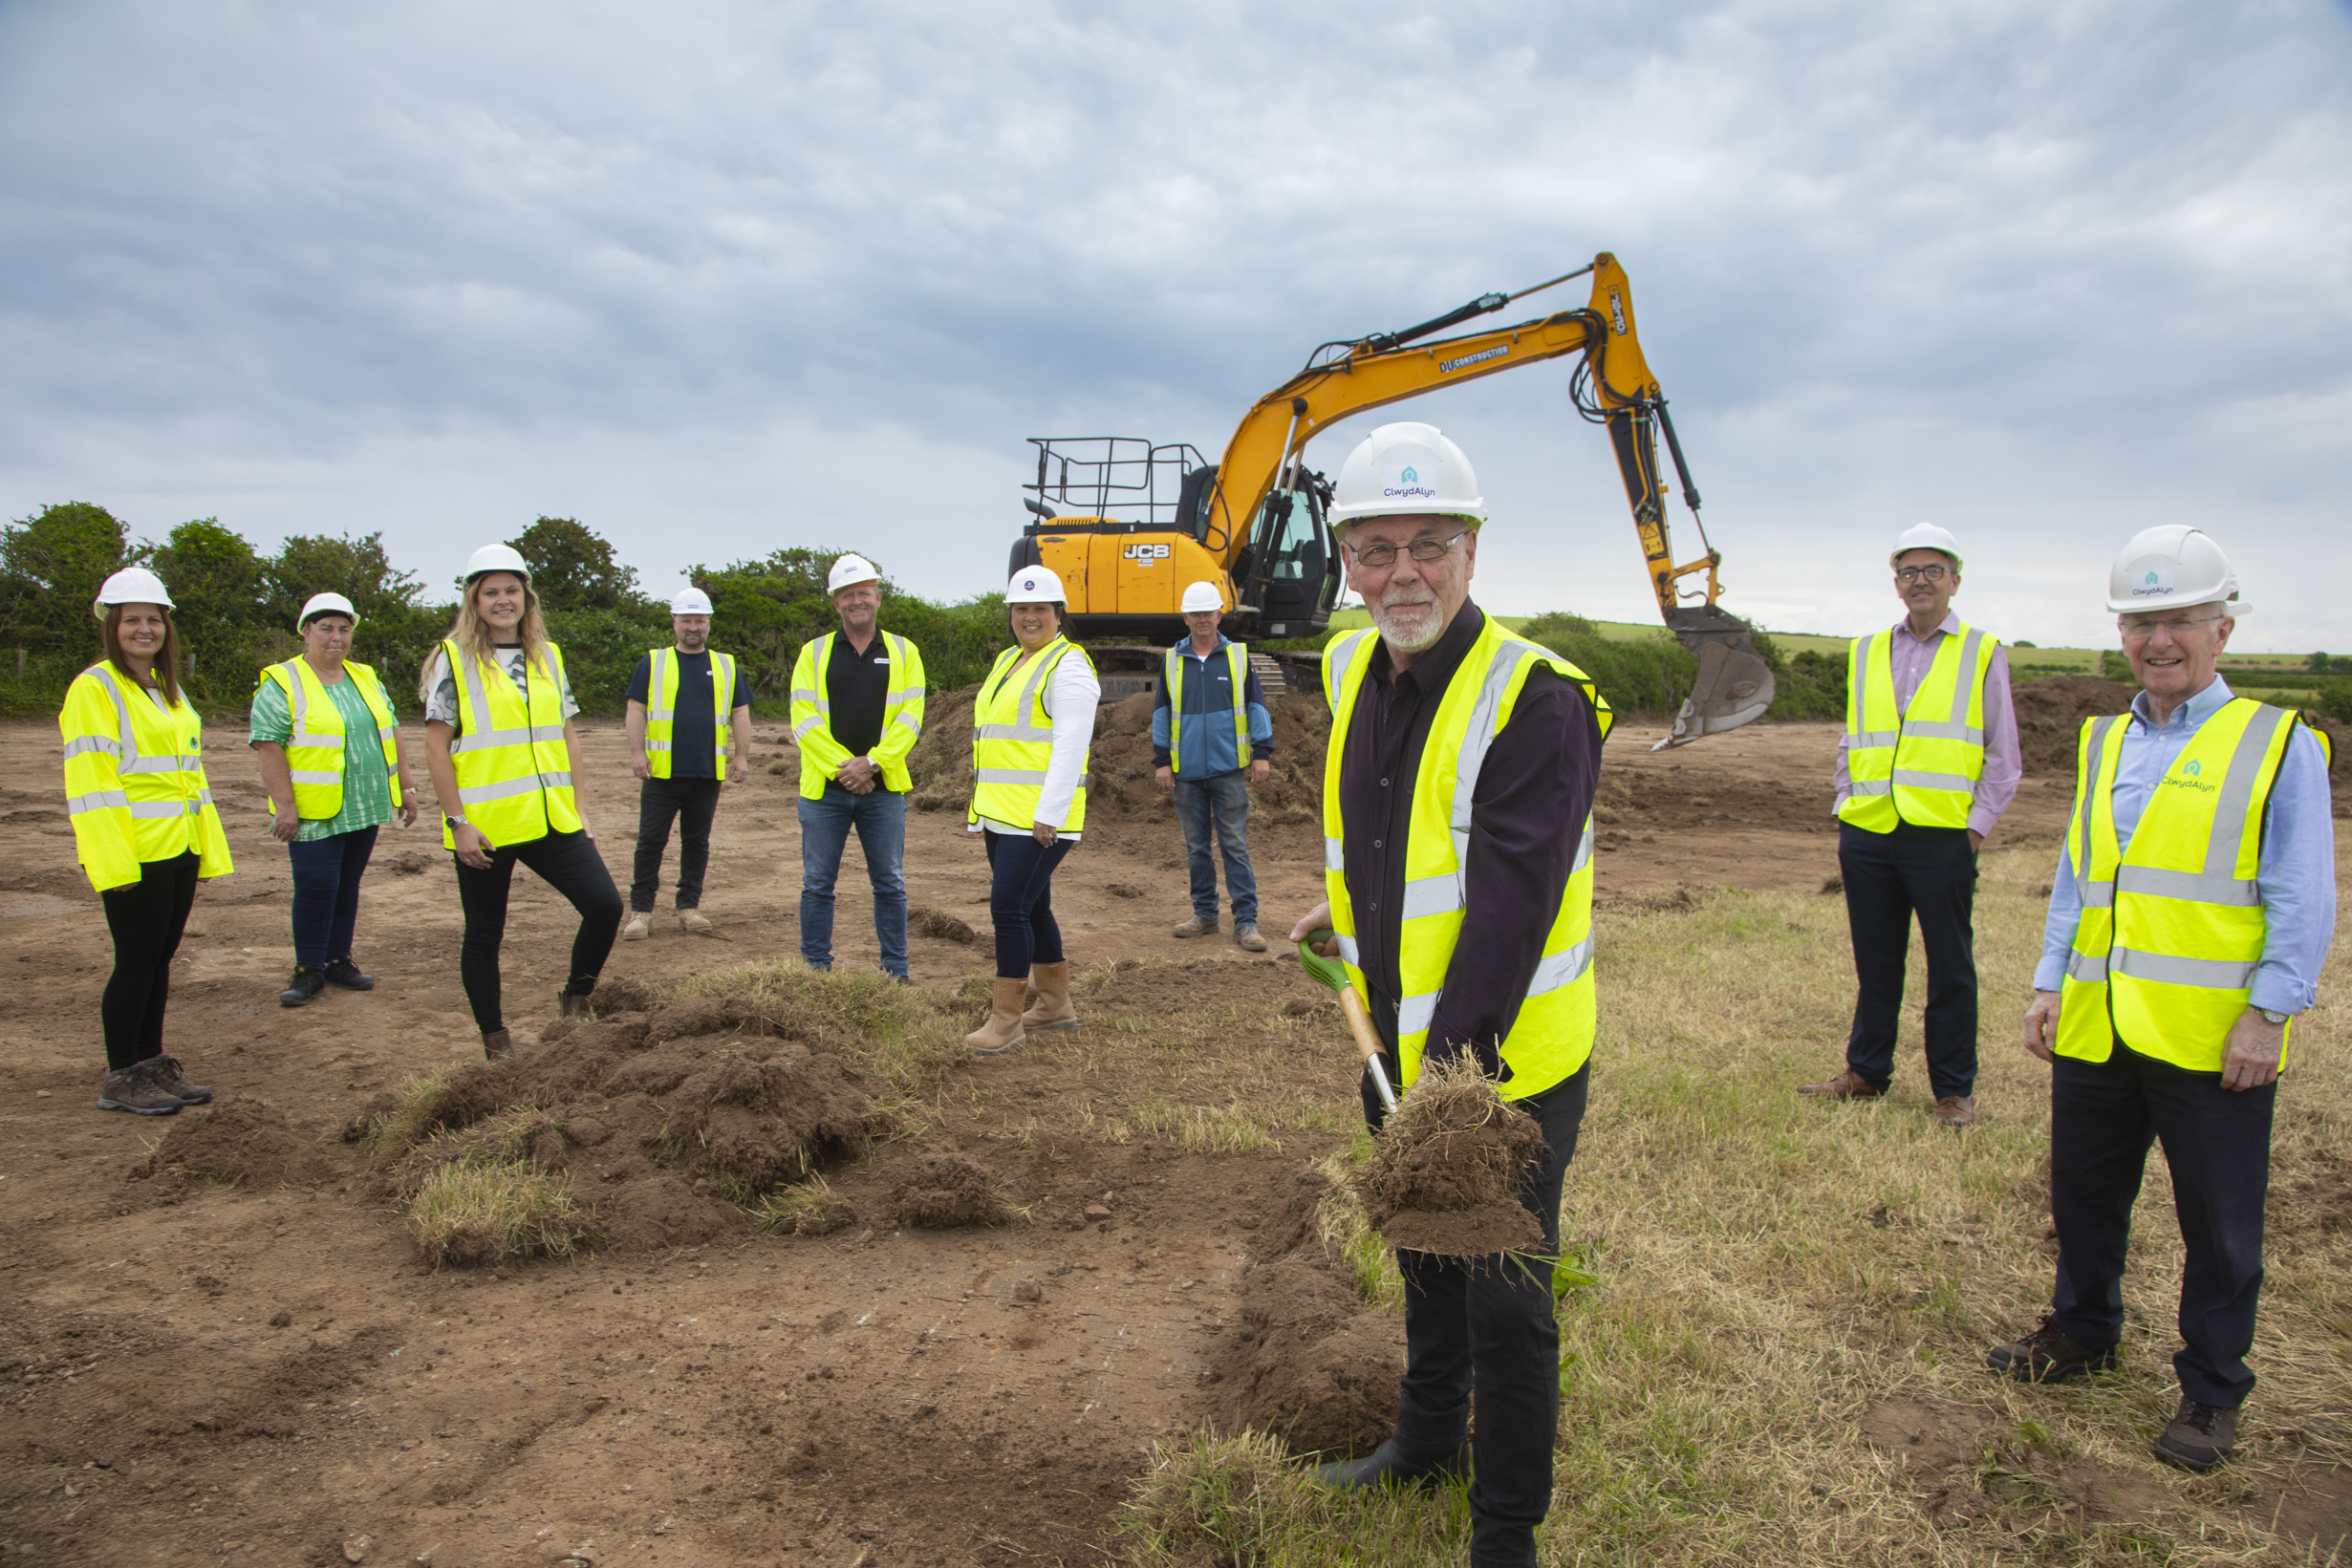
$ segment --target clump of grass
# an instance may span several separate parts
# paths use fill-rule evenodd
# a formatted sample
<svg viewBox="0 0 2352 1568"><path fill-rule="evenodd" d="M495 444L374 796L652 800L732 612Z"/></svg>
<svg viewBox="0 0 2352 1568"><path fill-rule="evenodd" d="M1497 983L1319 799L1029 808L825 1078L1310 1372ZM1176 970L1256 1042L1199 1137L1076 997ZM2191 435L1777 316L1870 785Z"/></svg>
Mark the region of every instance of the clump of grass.
<svg viewBox="0 0 2352 1568"><path fill-rule="evenodd" d="M936 906L923 906L913 913L911 924L917 934L964 944L975 942L975 930L965 921Z"/></svg>
<svg viewBox="0 0 2352 1568"><path fill-rule="evenodd" d="M377 1159L381 1162L394 1162L433 1134L433 1111L449 1082L450 1069L437 1068L408 1079L396 1092L393 1108L366 1123L363 1137Z"/></svg>
<svg viewBox="0 0 2352 1568"><path fill-rule="evenodd" d="M1263 1123L1237 1106L1222 1106L1181 1104L1156 1096L1129 1107L1129 1118L1135 1130L1168 1140L1194 1153L1244 1153L1266 1149L1280 1150L1281 1144Z"/></svg>
<svg viewBox="0 0 2352 1568"><path fill-rule="evenodd" d="M760 1195L747 1209L764 1234L802 1235L825 1235L853 1222L855 1214L822 1176Z"/></svg>
<svg viewBox="0 0 2352 1568"><path fill-rule="evenodd" d="M826 974L793 961L766 961L734 966L692 977L677 987L679 997L701 995L726 999L743 1007L767 1032L803 1041L838 1058L863 1077L865 1091L881 1106L902 1112L967 1056L960 1038L969 1026L960 1012L923 988L906 985L882 973Z"/></svg>
<svg viewBox="0 0 2352 1568"><path fill-rule="evenodd" d="M1404 1563L1459 1561L1467 1551L1467 1499L1458 1486L1433 1494L1403 1488L1344 1493L1319 1485L1306 1469L1290 1464L1280 1437L1253 1430L1235 1437L1201 1434L1154 1448L1151 1468L1121 1511L1111 1544L1120 1559L1138 1568L1327 1568L1332 1564L1375 1561Z"/></svg>
<svg viewBox="0 0 2352 1568"><path fill-rule="evenodd" d="M1370 1133L1359 1127L1349 1145L1317 1163L1329 1187L1317 1208L1317 1234L1324 1246L1337 1252L1352 1275L1357 1292L1370 1306L1400 1315L1404 1309L1404 1288L1393 1252L1373 1227L1350 1177L1371 1159L1373 1145Z"/></svg>
<svg viewBox="0 0 2352 1568"><path fill-rule="evenodd" d="M567 1177L537 1171L520 1160L474 1158L439 1165L423 1176L407 1206L407 1217L421 1252L435 1264L482 1265L515 1257L541 1256L570 1258L594 1233L593 1217L574 1202Z"/></svg>

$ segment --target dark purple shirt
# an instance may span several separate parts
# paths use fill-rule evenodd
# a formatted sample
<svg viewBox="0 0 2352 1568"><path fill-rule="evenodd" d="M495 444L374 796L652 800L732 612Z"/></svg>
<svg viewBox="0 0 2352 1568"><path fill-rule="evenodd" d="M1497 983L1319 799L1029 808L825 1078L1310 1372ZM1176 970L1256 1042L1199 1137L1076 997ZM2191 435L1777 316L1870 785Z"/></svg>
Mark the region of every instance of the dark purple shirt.
<svg viewBox="0 0 2352 1568"><path fill-rule="evenodd" d="M1540 667L1528 677L1511 717L1491 742L1473 794L1464 917L1428 1037L1428 1057L1441 1062L1469 1045L1491 1076L1500 1071L1499 1045L1517 1016L1565 889L1596 789L1602 740L1595 712L1580 686ZM1486 617L1466 601L1437 643L1400 675L1378 638L1344 742L1338 790L1345 840L1344 871L1356 924L1359 963L1373 993L1373 1016L1392 1046L1399 987L1398 949L1412 791L1432 721L1445 691L1460 668Z"/></svg>

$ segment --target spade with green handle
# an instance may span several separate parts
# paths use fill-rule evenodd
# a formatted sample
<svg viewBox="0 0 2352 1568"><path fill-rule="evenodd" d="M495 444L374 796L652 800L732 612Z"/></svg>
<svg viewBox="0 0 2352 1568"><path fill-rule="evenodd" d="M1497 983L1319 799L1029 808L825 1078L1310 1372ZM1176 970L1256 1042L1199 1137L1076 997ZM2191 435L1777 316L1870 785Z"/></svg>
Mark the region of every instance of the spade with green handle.
<svg viewBox="0 0 2352 1568"><path fill-rule="evenodd" d="M1356 1045L1364 1057L1384 1107L1393 1113L1399 1103L1384 1068L1384 1047L1362 1001L1349 980L1343 965L1315 952L1315 944L1333 941L1336 934L1328 928L1321 928L1298 943L1298 955L1304 970L1312 978L1335 992Z"/></svg>

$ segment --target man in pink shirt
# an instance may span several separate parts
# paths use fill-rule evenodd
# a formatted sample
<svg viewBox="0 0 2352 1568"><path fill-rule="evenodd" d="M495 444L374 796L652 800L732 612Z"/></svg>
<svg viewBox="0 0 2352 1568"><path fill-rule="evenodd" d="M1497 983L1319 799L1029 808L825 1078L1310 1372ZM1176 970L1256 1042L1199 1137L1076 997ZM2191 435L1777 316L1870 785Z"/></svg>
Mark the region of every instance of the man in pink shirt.
<svg viewBox="0 0 2352 1568"><path fill-rule="evenodd" d="M1800 1093L1835 1100L1877 1099L1890 1085L1912 919L1917 919L1927 958L1926 1052L1935 1118L1956 1130L1973 1123L1978 1009L1973 944L1973 904L1977 852L2015 795L2021 766L2005 655L1996 638L1962 622L1949 608L1959 585L1961 560L1953 534L1925 523L1902 533L1890 557L1895 590L1908 613L1886 632L1856 639L1850 648L1846 723L1835 771L1840 863L1859 986L1845 1070L1825 1082L1801 1086Z"/></svg>

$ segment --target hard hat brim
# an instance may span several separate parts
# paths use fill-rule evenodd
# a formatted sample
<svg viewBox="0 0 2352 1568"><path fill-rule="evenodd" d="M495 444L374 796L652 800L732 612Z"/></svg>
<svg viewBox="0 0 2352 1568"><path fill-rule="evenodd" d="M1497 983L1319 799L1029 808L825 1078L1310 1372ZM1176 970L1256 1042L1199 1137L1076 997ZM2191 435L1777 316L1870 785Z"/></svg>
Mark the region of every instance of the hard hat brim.
<svg viewBox="0 0 2352 1568"><path fill-rule="evenodd" d="M2157 603L2144 601L2119 601L2110 596L2105 602L2108 610L2116 613L2151 613L2169 610L2195 608L2204 605L2222 605L2227 607L2227 618L2237 619L2251 614L2254 607L2248 602L2214 593L2197 597L2172 598Z"/></svg>

